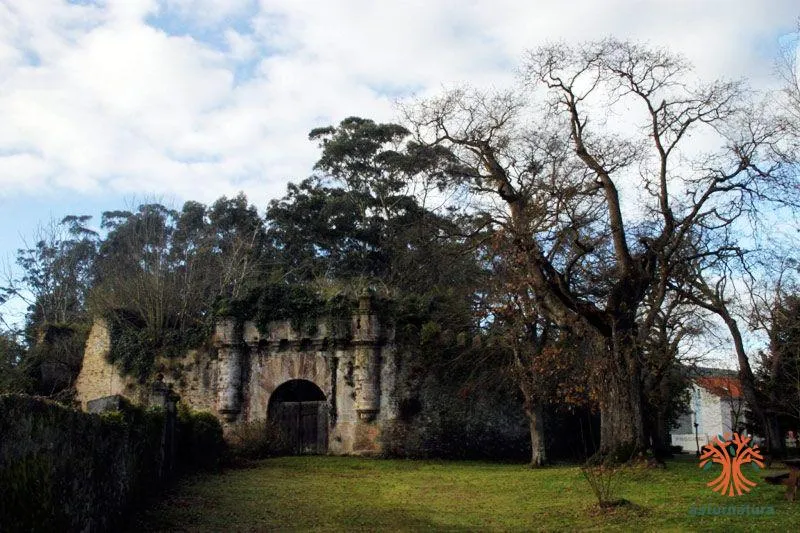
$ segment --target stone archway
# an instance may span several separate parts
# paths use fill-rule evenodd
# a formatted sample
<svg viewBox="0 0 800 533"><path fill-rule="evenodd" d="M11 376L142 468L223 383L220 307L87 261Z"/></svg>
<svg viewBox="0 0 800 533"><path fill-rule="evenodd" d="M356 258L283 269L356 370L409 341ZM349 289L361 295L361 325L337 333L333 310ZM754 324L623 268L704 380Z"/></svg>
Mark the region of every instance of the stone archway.
<svg viewBox="0 0 800 533"><path fill-rule="evenodd" d="M328 450L328 402L324 393L317 385L310 381L302 379L292 379L281 384L270 396L268 407L268 419L276 423L288 438L291 451L296 454L326 454Z"/></svg>

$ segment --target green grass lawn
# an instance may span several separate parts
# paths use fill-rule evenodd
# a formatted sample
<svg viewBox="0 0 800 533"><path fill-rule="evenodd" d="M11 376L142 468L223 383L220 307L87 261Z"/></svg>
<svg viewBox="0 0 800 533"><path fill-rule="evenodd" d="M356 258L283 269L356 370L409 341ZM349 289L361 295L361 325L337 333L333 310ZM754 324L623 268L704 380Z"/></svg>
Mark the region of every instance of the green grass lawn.
<svg viewBox="0 0 800 533"><path fill-rule="evenodd" d="M247 468L231 469L221 474L204 474L185 479L159 502L133 521L131 531L375 531L443 530L448 531L536 530L557 531L594 530L679 531L800 531L800 502L786 502L782 488L759 483L750 494L732 498L715 494L704 484L717 476L716 470L702 471L692 456L671 461L666 469L628 468L620 477L619 496L636 504L601 513L579 469L569 465L533 470L521 465L475 462L445 462L309 456L266 459ZM774 514L767 516L692 516L691 508L708 504L718 506L774 507ZM752 480L761 480L765 472L748 470L744 473Z"/></svg>

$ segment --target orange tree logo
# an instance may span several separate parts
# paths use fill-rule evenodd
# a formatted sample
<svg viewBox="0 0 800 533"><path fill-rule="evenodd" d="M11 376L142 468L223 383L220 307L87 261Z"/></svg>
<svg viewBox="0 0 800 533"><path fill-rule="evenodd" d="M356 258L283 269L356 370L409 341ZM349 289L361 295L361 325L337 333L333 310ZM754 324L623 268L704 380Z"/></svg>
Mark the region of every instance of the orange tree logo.
<svg viewBox="0 0 800 533"><path fill-rule="evenodd" d="M741 470L742 465L750 463L763 469L763 457L760 452L757 445L750 446L751 437L744 436L734 433L716 437L715 441L704 447L704 451L700 457L700 467L708 468L714 463L720 464L722 468L721 474L707 485L720 494L730 496L741 495L745 492L749 492L757 484L745 477Z"/></svg>

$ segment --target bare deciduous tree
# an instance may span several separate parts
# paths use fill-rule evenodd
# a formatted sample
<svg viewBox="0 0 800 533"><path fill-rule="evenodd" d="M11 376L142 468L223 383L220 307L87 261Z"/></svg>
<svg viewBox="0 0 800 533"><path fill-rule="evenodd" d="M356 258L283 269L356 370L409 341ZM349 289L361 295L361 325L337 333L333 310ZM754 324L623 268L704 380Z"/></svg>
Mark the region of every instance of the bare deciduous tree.
<svg viewBox="0 0 800 533"><path fill-rule="evenodd" d="M491 94L458 89L404 107L406 116L419 141L451 150L463 164L453 175L453 187L467 187L480 199L490 225L514 235L510 240L541 312L558 325L578 320L605 340L605 354L597 371L601 376L601 452L626 457L647 447L642 391L644 344L669 293L676 266L692 260L694 252L687 253L698 229L713 236L697 254L723 253L737 238L741 219L757 213L760 201L784 202L796 197L793 177L786 172L785 155L777 148L787 131L780 122L763 120L747 89L737 82L698 83L690 80L691 70L684 60L664 51L610 39L578 47L548 46L529 54L523 68L524 90ZM704 149L699 151L692 143L702 137ZM544 101L534 98L539 90L545 94ZM642 308L646 296L652 303Z"/></svg>
<svg viewBox="0 0 800 533"><path fill-rule="evenodd" d="M800 19L798 20L796 31L792 36L787 36L787 40L781 48L777 64L777 72L783 84L781 95L784 107L796 136L800 137L800 60L798 56L800 52Z"/></svg>

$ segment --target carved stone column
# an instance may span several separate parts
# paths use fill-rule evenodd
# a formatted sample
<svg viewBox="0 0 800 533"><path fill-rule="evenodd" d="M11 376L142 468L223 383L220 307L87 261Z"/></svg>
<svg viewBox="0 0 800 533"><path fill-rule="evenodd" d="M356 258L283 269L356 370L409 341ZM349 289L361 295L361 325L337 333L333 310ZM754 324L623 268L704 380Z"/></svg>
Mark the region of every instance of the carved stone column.
<svg viewBox="0 0 800 533"><path fill-rule="evenodd" d="M359 308L353 318L354 371L355 385L355 408L361 421L371 421L375 419L380 409L380 348L379 344L380 336L380 325L375 315L371 314L370 301L368 296L364 296L359 299Z"/></svg>
<svg viewBox="0 0 800 533"><path fill-rule="evenodd" d="M244 351L244 343L242 333L242 324L234 318L220 318L215 326L214 343L218 350L219 372L217 394L217 411L228 421L234 420L241 412L242 402L242 382Z"/></svg>

